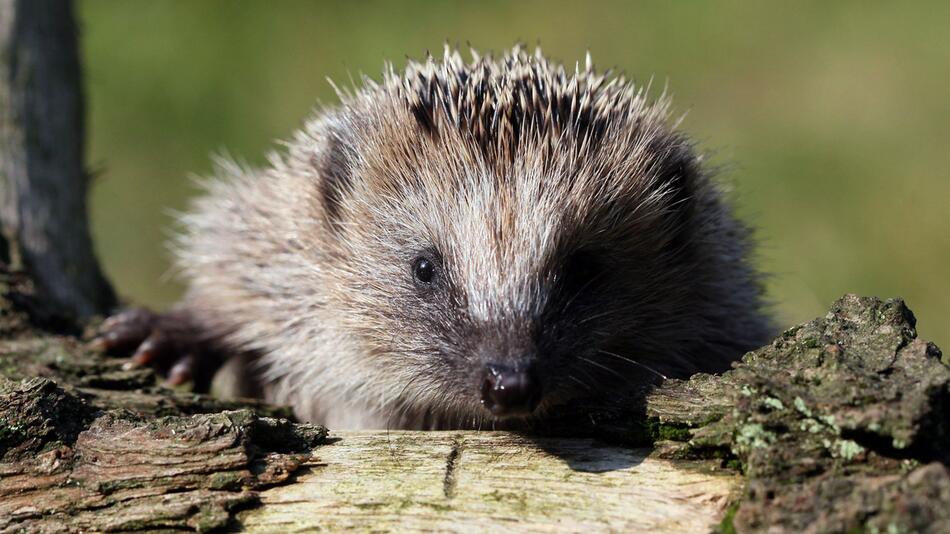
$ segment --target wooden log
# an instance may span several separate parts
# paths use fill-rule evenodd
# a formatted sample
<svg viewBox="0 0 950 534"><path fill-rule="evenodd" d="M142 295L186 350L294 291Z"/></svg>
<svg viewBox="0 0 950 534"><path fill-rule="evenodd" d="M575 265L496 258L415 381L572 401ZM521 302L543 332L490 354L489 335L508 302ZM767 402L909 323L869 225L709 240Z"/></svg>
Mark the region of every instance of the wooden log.
<svg viewBox="0 0 950 534"><path fill-rule="evenodd" d="M742 478L733 471L651 457L651 449L610 446L593 439L533 438L507 432L344 432L333 435L340 439L315 451L317 465L297 477L295 484L263 490L260 494L262 506L241 514L240 522L250 532L293 532L319 529L373 531L413 530L501 532L520 531L599 532L706 532L719 523L742 487Z"/></svg>
<svg viewBox="0 0 950 534"><path fill-rule="evenodd" d="M356 528L360 530L679 531L797 532L902 531L950 531L950 428L946 425L950 394L950 370L937 347L916 338L913 315L901 301L848 296L835 303L828 315L791 329L767 346L749 354L730 372L668 381L638 397L603 403L577 403L530 432L362 432L333 434L327 442L322 428L288 422L289 411L252 401L224 401L163 386L152 371L92 351L79 339L38 330L20 304L31 299L29 280L0 266L0 532L65 532L156 529L197 530L241 528L253 532Z"/></svg>

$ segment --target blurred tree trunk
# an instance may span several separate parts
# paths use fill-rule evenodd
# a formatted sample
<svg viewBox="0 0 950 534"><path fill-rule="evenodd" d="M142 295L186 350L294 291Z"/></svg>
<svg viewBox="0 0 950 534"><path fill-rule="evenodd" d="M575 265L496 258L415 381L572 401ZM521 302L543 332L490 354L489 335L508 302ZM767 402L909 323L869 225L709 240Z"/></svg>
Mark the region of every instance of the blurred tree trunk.
<svg viewBox="0 0 950 534"><path fill-rule="evenodd" d="M115 302L114 292L102 272L94 252L88 226L86 197L88 178L84 165L84 112L76 26L72 0L0 0L0 174L2 181L0 192L0 214L3 259L15 267L28 271L35 282L38 298L52 315L80 318L107 311Z"/></svg>

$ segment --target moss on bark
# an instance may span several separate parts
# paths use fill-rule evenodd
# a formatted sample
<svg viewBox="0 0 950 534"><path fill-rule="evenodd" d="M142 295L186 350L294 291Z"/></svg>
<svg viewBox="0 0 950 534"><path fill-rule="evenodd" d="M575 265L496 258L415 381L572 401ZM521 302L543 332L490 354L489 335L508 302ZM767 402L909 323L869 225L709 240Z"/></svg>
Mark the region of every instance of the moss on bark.
<svg viewBox="0 0 950 534"><path fill-rule="evenodd" d="M768 530L833 532L870 531L950 531L950 414L950 370L937 347L917 338L913 314L900 299L885 300L848 295L836 302L826 316L790 329L769 345L746 355L732 370L719 377L698 376L685 383L669 382L647 397L647 413L659 424L689 424L690 436L675 449L680 458L720 456L740 468L747 478L746 491L728 520L738 533ZM651 402L661 396L674 396L685 388L703 392L695 400L712 419L705 424L696 424L696 417L650 410Z"/></svg>

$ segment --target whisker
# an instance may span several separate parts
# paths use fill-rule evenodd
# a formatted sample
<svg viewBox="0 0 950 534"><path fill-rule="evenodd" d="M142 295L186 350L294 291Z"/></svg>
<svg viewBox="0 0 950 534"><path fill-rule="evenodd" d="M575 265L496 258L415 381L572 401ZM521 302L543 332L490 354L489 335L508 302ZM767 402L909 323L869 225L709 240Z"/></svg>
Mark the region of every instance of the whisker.
<svg viewBox="0 0 950 534"><path fill-rule="evenodd" d="M608 311L597 314L587 317L582 320L577 322L577 325L582 325L594 320L598 319L618 313L618 310L608 310Z"/></svg>
<svg viewBox="0 0 950 534"><path fill-rule="evenodd" d="M653 373L662 379L666 380L669 378L655 369L642 363L627 357L608 351L602 349L598 349L598 352L612 356L620 359L624 361L641 367Z"/></svg>
<svg viewBox="0 0 950 534"><path fill-rule="evenodd" d="M599 275L591 278L579 288L575 294L560 308L563 310L568 310L573 303L578 297L582 295L584 291L596 281L601 277Z"/></svg>
<svg viewBox="0 0 950 534"><path fill-rule="evenodd" d="M572 375L568 375L567 378L573 380L584 388L589 391L593 391L593 390L591 386Z"/></svg>
<svg viewBox="0 0 950 534"><path fill-rule="evenodd" d="M621 378L627 378L615 370L609 367L599 363L595 361L585 357L579 357L579 359L583 360L597 367L607 371Z"/></svg>

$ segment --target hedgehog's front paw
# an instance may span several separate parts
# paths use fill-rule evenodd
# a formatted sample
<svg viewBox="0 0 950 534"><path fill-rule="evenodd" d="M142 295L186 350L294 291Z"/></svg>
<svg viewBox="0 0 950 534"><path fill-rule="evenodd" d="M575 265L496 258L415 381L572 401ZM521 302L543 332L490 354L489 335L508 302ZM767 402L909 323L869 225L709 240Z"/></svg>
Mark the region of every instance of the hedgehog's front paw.
<svg viewBox="0 0 950 534"><path fill-rule="evenodd" d="M200 332L184 313L173 311L162 315L143 308L132 308L120 312L106 319L99 328L98 335L92 342L93 347L115 355L126 356L130 354L135 363L152 367L172 385L179 385L191 380L195 391L202 392L207 391L214 374L221 364L221 358L201 337Z"/></svg>

